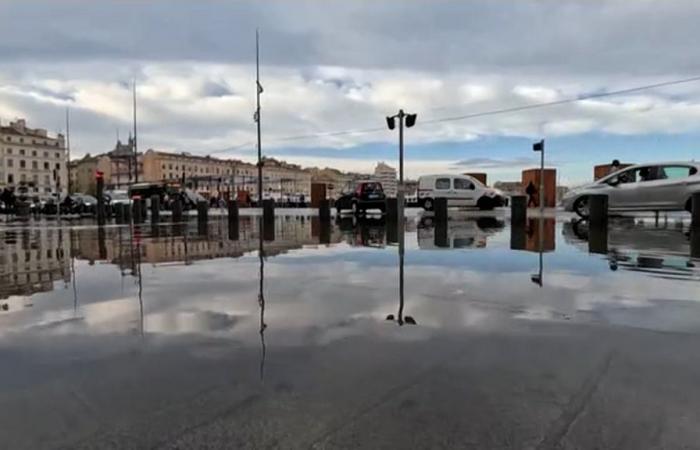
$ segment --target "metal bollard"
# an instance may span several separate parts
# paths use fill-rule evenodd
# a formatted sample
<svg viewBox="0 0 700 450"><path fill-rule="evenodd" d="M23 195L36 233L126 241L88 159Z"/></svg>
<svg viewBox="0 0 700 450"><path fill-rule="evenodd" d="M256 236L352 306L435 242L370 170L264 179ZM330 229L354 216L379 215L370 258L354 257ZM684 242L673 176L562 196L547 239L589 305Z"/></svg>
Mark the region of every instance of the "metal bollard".
<svg viewBox="0 0 700 450"><path fill-rule="evenodd" d="M105 215L104 192L104 180L102 176L98 176L96 183L96 192L97 198L96 213L98 225L105 225Z"/></svg>
<svg viewBox="0 0 700 450"><path fill-rule="evenodd" d="M205 201L199 201L197 204L198 222L207 222L208 220L208 203Z"/></svg>
<svg viewBox="0 0 700 450"><path fill-rule="evenodd" d="M172 222L177 223L182 222L183 218L183 206L181 198L177 195L176 195L171 205L172 218Z"/></svg>
<svg viewBox="0 0 700 450"><path fill-rule="evenodd" d="M524 227L526 223L527 217L527 197L523 195L515 195L510 198L511 208L511 226L520 227Z"/></svg>
<svg viewBox="0 0 700 450"><path fill-rule="evenodd" d="M239 209L237 201L233 200L229 200L228 203L228 220L229 224L234 223L238 223L239 217Z"/></svg>
<svg viewBox="0 0 700 450"><path fill-rule="evenodd" d="M691 258L695 258L700 259L700 225L691 227L690 234L690 254Z"/></svg>
<svg viewBox="0 0 700 450"><path fill-rule="evenodd" d="M115 217L116 224L120 224L124 223L124 207L125 205L121 203L118 203L113 205L113 209Z"/></svg>
<svg viewBox="0 0 700 450"><path fill-rule="evenodd" d="M322 223L323 222L329 222L331 218L330 202L331 201L327 199L323 199L320 203L319 210L319 217Z"/></svg>
<svg viewBox="0 0 700 450"><path fill-rule="evenodd" d="M275 205L274 200L270 199L265 199L267 200L263 200L263 206L262 204L263 212L263 218L266 223L270 221L274 222L275 211Z"/></svg>
<svg viewBox="0 0 700 450"><path fill-rule="evenodd" d="M590 195L588 199L589 213L589 222L591 228L603 226L607 224L608 214L608 195L597 194L595 195Z"/></svg>
<svg viewBox="0 0 700 450"><path fill-rule="evenodd" d="M144 202L142 199L134 199L132 207L133 221L135 224L139 224L143 223L144 219L144 213L143 215L144 210L143 206Z"/></svg>
<svg viewBox="0 0 700 450"><path fill-rule="evenodd" d="M155 194L151 196L151 203L150 207L151 211L151 222L154 223L158 223L159 221L160 205L160 196L156 194Z"/></svg>
<svg viewBox="0 0 700 450"><path fill-rule="evenodd" d="M696 227L700 227L700 192L697 192L692 195L691 204L691 211L692 219L691 223Z"/></svg>
<svg viewBox="0 0 700 450"><path fill-rule="evenodd" d="M124 223L130 223L132 218L132 208L130 204L122 204L123 219Z"/></svg>
<svg viewBox="0 0 700 450"><path fill-rule="evenodd" d="M398 219L398 198L386 198L386 220L393 223L396 223Z"/></svg>
<svg viewBox="0 0 700 450"><path fill-rule="evenodd" d="M448 205L447 198L442 197L442 198L439 197L434 200L434 215L436 222L446 222L448 219Z"/></svg>

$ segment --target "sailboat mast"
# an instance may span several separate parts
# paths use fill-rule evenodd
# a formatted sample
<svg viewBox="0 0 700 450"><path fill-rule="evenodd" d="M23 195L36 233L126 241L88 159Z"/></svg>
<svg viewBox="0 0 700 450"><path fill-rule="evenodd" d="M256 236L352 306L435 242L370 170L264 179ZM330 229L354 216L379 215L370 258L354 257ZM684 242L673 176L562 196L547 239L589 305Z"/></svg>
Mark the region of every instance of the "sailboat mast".
<svg viewBox="0 0 700 450"><path fill-rule="evenodd" d="M263 195L262 170L261 132L260 95L263 90L260 83L259 62L259 33L256 28L256 109L255 118L257 125L257 140L258 162L258 206L262 207Z"/></svg>
<svg viewBox="0 0 700 450"><path fill-rule="evenodd" d="M133 141L133 153L135 178L135 183L138 183L138 169L139 171L138 162L138 158L137 135L137 121L136 98L136 81L134 78L133 85L133 135L134 133Z"/></svg>

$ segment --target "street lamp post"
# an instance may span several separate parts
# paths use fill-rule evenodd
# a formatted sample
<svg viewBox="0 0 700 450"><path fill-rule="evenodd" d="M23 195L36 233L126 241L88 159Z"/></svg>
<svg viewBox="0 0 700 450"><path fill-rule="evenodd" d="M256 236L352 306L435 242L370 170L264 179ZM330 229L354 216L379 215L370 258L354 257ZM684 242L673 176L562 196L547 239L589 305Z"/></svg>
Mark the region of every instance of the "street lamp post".
<svg viewBox="0 0 700 450"><path fill-rule="evenodd" d="M389 129L392 130L395 128L395 119L398 118L399 124L399 181L397 201L398 205L399 221L401 227L403 227L404 186L404 119L405 121L405 126L409 128L415 125L417 117L417 114L405 113L402 108L396 115L386 117L387 124Z"/></svg>

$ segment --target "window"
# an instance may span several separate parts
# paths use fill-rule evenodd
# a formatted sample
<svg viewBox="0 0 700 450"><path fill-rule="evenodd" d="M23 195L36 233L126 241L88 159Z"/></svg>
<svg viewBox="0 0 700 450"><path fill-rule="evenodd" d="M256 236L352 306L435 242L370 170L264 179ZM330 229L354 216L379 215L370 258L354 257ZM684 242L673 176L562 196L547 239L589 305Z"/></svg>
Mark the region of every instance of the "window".
<svg viewBox="0 0 700 450"><path fill-rule="evenodd" d="M56 152L55 155L56 159L60 159L61 154L58 152Z"/></svg>
<svg viewBox="0 0 700 450"><path fill-rule="evenodd" d="M26 176L25 174L21 174L20 177L20 181L21 183L25 183L26 181Z"/></svg>
<svg viewBox="0 0 700 450"><path fill-rule="evenodd" d="M474 190L475 188L474 184L469 180L467 179L459 178L455 178L453 181L455 190L456 189L467 190Z"/></svg>
<svg viewBox="0 0 700 450"><path fill-rule="evenodd" d="M49 155L47 151L45 151L44 150L43 155L46 159L47 157L48 159Z"/></svg>
<svg viewBox="0 0 700 450"><path fill-rule="evenodd" d="M171 170L173 169L173 165L171 164L170 163L168 168Z"/></svg>
<svg viewBox="0 0 700 450"><path fill-rule="evenodd" d="M435 189L445 190L446 189L450 189L450 179L448 178L437 178L435 182Z"/></svg>
<svg viewBox="0 0 700 450"><path fill-rule="evenodd" d="M7 180L8 184L10 184L14 183L14 179L13 174L8 174Z"/></svg>
<svg viewBox="0 0 700 450"><path fill-rule="evenodd" d="M693 175L693 168L685 166L666 166L662 167L659 167L659 179L668 179L673 180L685 178L689 176Z"/></svg>
<svg viewBox="0 0 700 450"><path fill-rule="evenodd" d="M26 161L24 160L20 160L20 168L24 169L25 167L26 169Z"/></svg>
<svg viewBox="0 0 700 450"><path fill-rule="evenodd" d="M23 140L25 139L21 138L19 139L20 143L23 143L25 141Z"/></svg>
<svg viewBox="0 0 700 450"><path fill-rule="evenodd" d="M36 157L37 156L37 152L36 151L32 151L32 157Z"/></svg>
<svg viewBox="0 0 700 450"><path fill-rule="evenodd" d="M25 151L24 149L20 149L19 152L20 155L25 155Z"/></svg>
<svg viewBox="0 0 700 450"><path fill-rule="evenodd" d="M46 185L50 185L50 177L47 175L45 175L44 178L44 184Z"/></svg>
<svg viewBox="0 0 700 450"><path fill-rule="evenodd" d="M12 154L12 150L11 148L7 148L6 151L8 155L11 155Z"/></svg>
<svg viewBox="0 0 700 450"><path fill-rule="evenodd" d="M55 165L55 169L58 170L60 170L61 166L60 163L56 163Z"/></svg>
<svg viewBox="0 0 700 450"><path fill-rule="evenodd" d="M48 162L44 162L44 168L45 170L49 170L50 168L50 164Z"/></svg>
<svg viewBox="0 0 700 450"><path fill-rule="evenodd" d="M7 167L14 167L14 163L13 159L8 159L7 162Z"/></svg>

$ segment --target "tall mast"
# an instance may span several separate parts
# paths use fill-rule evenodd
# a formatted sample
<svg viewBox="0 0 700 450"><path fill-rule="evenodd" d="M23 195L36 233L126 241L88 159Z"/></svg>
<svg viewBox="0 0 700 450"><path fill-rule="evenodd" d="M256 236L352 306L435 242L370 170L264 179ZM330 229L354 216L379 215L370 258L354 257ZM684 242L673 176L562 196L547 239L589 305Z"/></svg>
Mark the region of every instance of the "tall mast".
<svg viewBox="0 0 700 450"><path fill-rule="evenodd" d="M255 119L257 126L257 139L258 161L258 206L261 207L263 199L262 166L261 135L260 94L264 91L260 83L259 60L259 33L256 28L256 108Z"/></svg>
<svg viewBox="0 0 700 450"><path fill-rule="evenodd" d="M133 142L133 151L135 179L135 183L138 183L138 158L137 135L137 123L136 100L136 81L134 78L133 85L133 135L134 133Z"/></svg>

